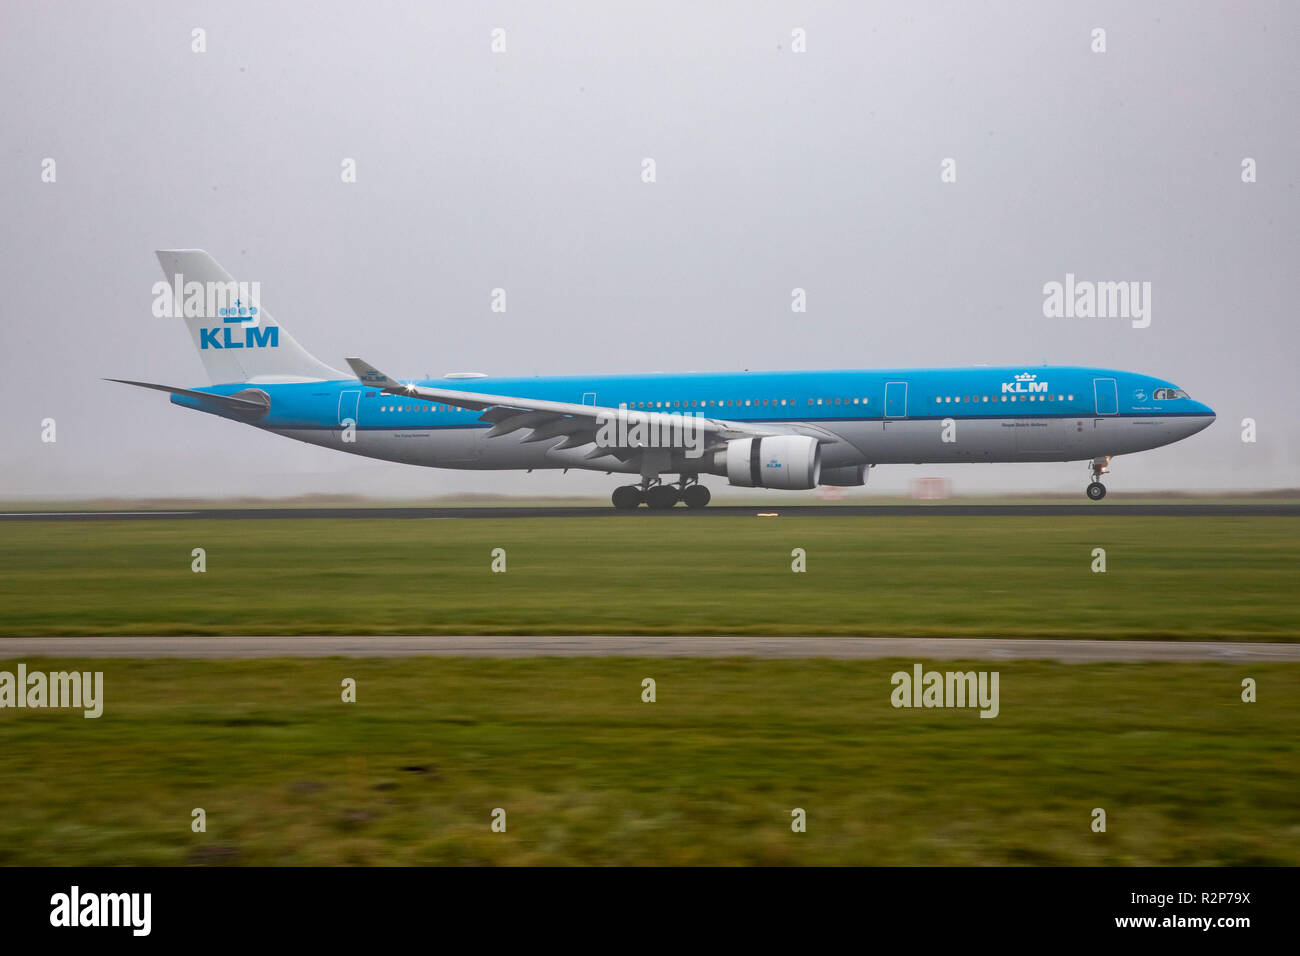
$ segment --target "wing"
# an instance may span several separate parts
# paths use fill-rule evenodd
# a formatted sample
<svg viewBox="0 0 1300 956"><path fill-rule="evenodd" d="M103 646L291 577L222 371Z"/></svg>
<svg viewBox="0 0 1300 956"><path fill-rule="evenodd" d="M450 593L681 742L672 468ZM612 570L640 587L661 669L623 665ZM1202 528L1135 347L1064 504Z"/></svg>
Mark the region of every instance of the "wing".
<svg viewBox="0 0 1300 956"><path fill-rule="evenodd" d="M386 393L482 411L480 420L492 422L486 437L492 438L527 429L530 433L521 440L525 443L560 439L552 448L560 450L595 444L597 434L604 424L624 417L630 426L640 422L662 429L682 420L681 416L668 414L438 388L399 383L359 358L348 358L348 363L361 381ZM732 439L801 433L792 429L700 417L698 426L705 436L706 452ZM583 457L589 460L610 454L626 462L642 449L596 446ZM814 433L821 440L833 440Z"/></svg>

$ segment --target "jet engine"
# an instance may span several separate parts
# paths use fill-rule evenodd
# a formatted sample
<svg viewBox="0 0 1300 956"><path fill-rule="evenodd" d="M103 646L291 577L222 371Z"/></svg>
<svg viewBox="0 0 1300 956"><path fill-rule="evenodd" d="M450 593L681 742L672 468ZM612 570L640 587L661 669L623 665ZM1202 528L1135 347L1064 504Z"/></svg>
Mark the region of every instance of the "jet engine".
<svg viewBox="0 0 1300 956"><path fill-rule="evenodd" d="M866 477L869 466L865 464L825 468L821 470L820 483L825 486L848 487L861 486L866 484Z"/></svg>
<svg viewBox="0 0 1300 956"><path fill-rule="evenodd" d="M725 448L715 453L715 470L726 475L731 486L758 487L780 489L810 489L817 486L820 475L820 451L818 439L806 436L793 435L730 440Z"/></svg>

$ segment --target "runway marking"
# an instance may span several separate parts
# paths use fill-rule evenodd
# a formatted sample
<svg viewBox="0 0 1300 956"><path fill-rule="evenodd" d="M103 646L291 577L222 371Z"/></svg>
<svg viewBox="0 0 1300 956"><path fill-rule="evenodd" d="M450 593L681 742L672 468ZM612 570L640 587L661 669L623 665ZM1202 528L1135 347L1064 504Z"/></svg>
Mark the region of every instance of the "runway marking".
<svg viewBox="0 0 1300 956"><path fill-rule="evenodd" d="M1267 661L1300 662L1300 643L1284 643L865 637L556 636L303 636L137 636L0 638L0 659L43 657L76 658L172 658L393 657L444 656L467 657L749 657L779 659L877 659L881 658L940 659L1043 660L1067 662L1215 661L1237 664Z"/></svg>

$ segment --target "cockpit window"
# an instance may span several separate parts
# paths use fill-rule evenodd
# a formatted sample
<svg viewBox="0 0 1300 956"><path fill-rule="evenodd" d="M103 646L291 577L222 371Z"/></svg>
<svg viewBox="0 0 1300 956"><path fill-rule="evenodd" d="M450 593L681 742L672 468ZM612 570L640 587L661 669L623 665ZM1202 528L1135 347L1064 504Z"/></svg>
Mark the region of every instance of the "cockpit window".
<svg viewBox="0 0 1300 956"><path fill-rule="evenodd" d="M1187 393L1182 389L1170 388L1159 388L1154 391L1153 396L1154 400L1159 401L1163 401L1189 397Z"/></svg>

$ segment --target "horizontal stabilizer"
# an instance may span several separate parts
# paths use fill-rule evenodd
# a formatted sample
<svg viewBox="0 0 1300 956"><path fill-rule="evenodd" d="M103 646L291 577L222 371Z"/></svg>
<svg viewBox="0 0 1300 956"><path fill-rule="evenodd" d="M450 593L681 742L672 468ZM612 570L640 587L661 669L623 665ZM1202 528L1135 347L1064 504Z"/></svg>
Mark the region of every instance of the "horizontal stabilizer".
<svg viewBox="0 0 1300 956"><path fill-rule="evenodd" d="M110 378L105 380L175 394L210 402L229 412L247 416L260 417L269 411L269 399L264 392L256 389L248 389L238 395L224 396L201 391L159 384Z"/></svg>

